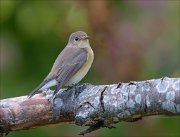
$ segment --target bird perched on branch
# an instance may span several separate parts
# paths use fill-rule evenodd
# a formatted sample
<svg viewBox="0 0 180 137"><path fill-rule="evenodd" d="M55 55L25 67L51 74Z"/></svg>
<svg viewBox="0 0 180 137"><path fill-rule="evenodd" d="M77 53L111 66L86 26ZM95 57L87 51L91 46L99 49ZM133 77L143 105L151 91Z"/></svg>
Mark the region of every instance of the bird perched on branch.
<svg viewBox="0 0 180 137"><path fill-rule="evenodd" d="M90 46L89 42L89 38L87 34L85 32L81 31L77 31L77 32L72 33L69 38L69 40L66 46L58 56L54 63L50 72L41 84L29 94L29 98L30 98L37 93L42 90L48 89L49 88L53 86L57 86L54 92L54 96L62 87L67 86L72 86L72 85L77 83L86 75L90 68L92 64L94 58L94 54L93 51Z"/></svg>

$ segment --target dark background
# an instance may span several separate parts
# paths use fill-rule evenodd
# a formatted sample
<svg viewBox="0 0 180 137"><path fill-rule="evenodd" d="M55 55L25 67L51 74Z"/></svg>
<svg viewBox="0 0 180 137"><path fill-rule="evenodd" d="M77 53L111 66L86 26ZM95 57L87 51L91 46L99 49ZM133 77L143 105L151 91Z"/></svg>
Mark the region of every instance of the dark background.
<svg viewBox="0 0 180 137"><path fill-rule="evenodd" d="M45 77L51 69L53 63L57 56L67 43L69 35L73 32L79 30L86 31L91 38L90 42L95 54L95 59L91 69L81 83L104 84L110 84L120 82L138 81L158 78L166 76L171 77L180 77L180 60L179 23L180 4L178 0L158 0L154 1L142 0L89 0L85 2L83 0L79 1L73 0L69 1L63 0L58 1L56 0L37 0L39 1L31 0L24 1L18 0L0 0L0 39L1 71L0 75L1 81L0 85L1 89L0 95L1 99L25 95L32 91ZM180 117L153 116L154 117L147 117L140 121L133 123L122 122L116 125L117 129L101 129L89 135L92 136L135 136L139 137L144 136L152 136L156 137L167 136L180 136ZM26 131L21 131L10 133L7 137L32 136L78 136L79 132L85 129L85 127L80 127L73 124L63 124L54 126L37 128Z"/></svg>

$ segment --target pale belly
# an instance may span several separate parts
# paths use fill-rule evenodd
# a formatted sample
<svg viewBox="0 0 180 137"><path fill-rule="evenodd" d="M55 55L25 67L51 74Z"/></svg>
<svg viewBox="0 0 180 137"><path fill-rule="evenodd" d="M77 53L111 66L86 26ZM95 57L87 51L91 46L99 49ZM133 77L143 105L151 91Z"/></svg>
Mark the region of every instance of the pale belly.
<svg viewBox="0 0 180 137"><path fill-rule="evenodd" d="M66 86L70 86L77 83L82 80L89 70L92 64L94 57L94 55L92 49L89 48L88 51L89 55L88 53L86 64L84 65L83 66L80 70L80 71L77 72L66 84Z"/></svg>

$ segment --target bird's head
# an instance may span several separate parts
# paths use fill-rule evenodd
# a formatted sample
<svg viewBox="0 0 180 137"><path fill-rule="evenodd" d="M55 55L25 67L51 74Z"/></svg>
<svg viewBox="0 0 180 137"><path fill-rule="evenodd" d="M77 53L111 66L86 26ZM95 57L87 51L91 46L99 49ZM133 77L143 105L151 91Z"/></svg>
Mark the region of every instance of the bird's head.
<svg viewBox="0 0 180 137"><path fill-rule="evenodd" d="M85 32L81 31L77 31L77 32L72 33L69 38L68 45L71 46L75 46L83 48L87 46L89 46L89 37Z"/></svg>

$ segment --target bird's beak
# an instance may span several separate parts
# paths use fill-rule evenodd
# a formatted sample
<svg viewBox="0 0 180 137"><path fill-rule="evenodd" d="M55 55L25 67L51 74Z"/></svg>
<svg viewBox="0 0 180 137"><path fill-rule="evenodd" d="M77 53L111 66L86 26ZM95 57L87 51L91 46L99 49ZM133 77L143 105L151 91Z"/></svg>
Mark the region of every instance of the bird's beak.
<svg viewBox="0 0 180 137"><path fill-rule="evenodd" d="M82 38L84 40L89 39L89 36L86 36Z"/></svg>

